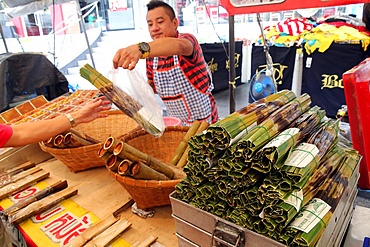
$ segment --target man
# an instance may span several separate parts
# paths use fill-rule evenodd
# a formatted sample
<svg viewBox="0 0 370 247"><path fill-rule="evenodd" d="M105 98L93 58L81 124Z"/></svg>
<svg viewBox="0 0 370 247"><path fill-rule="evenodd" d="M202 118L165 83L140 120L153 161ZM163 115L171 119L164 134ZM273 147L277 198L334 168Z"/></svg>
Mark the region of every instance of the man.
<svg viewBox="0 0 370 247"><path fill-rule="evenodd" d="M183 125L190 125L196 120L214 123L218 120L218 114L215 100L211 92L213 88L212 80L199 43L193 35L186 33L180 34L177 29L178 27L178 22L172 7L166 3L156 0L152 0L147 5L148 10L147 17L147 22L150 35L153 41L148 43L142 42L118 50L113 59L113 65L115 69L119 67L132 70L140 59L146 59L146 71L148 82L158 94L164 102L168 114L181 119Z"/></svg>
<svg viewBox="0 0 370 247"><path fill-rule="evenodd" d="M0 147L17 147L45 140L71 128L79 124L89 122L99 118L107 117L109 115L100 112L111 109L111 102L105 99L105 97L100 97L87 104L79 110L69 114L61 115L52 119L43 120L32 122L27 122L11 126L0 124Z"/></svg>

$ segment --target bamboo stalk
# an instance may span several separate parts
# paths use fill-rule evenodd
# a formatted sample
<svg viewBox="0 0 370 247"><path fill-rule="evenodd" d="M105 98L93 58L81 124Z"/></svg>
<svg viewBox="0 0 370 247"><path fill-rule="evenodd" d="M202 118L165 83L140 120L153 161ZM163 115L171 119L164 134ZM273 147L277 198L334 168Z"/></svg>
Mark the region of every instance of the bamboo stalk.
<svg viewBox="0 0 370 247"><path fill-rule="evenodd" d="M121 161L119 165L117 170L118 174L122 176L126 176L130 175L130 166L131 166L133 162L127 159L125 159Z"/></svg>
<svg viewBox="0 0 370 247"><path fill-rule="evenodd" d="M182 168L186 165L188 157L188 154L190 150L189 146L187 144L186 148L182 154L181 157L177 163L176 166ZM201 123L198 128L195 134L196 135L201 133L209 127L209 123L207 122L201 122Z"/></svg>
<svg viewBox="0 0 370 247"><path fill-rule="evenodd" d="M63 142L66 146L71 147L76 147L87 146L93 144L93 143L76 135L71 132L69 132L64 135Z"/></svg>
<svg viewBox="0 0 370 247"><path fill-rule="evenodd" d="M63 142L64 136L61 134L57 134L59 135L56 135L53 141L54 146L60 148L65 148L66 146Z"/></svg>
<svg viewBox="0 0 370 247"><path fill-rule="evenodd" d="M35 166L35 163L34 163L30 161L27 161L23 163L17 166L16 166L13 168L8 169L1 173L0 176L5 175L3 174L10 175L17 173L21 171L26 170Z"/></svg>
<svg viewBox="0 0 370 247"><path fill-rule="evenodd" d="M113 136L109 136L111 137L108 137L104 143L103 148L108 151L112 153L113 153L115 147L118 143L120 141L116 140Z"/></svg>
<svg viewBox="0 0 370 247"><path fill-rule="evenodd" d="M43 170L40 171L35 173L21 179L14 183L11 183L1 188L0 189L0 200L5 198L10 195L27 187L50 176L50 173Z"/></svg>
<svg viewBox="0 0 370 247"><path fill-rule="evenodd" d="M20 210L15 212L15 214L13 214L9 215L8 220L10 223L14 224L18 224L32 216L43 212L53 207L62 201L72 196L77 194L78 190L73 188L67 188L63 190L42 199L31 204Z"/></svg>
<svg viewBox="0 0 370 247"><path fill-rule="evenodd" d="M197 131L201 123L200 121L196 120L195 120L192 125L187 132L183 138L175 151L173 156L169 162L169 164L176 166L179 161L180 160L188 145L188 142L191 136L193 136Z"/></svg>
<svg viewBox="0 0 370 247"><path fill-rule="evenodd" d="M106 165L107 160L112 153L105 149L103 148L105 147L101 147L98 151L98 157L102 159Z"/></svg>
<svg viewBox="0 0 370 247"><path fill-rule="evenodd" d="M137 179L157 180L169 180L169 178L165 175L140 162L136 161L132 163L129 170L131 176Z"/></svg>
<svg viewBox="0 0 370 247"><path fill-rule="evenodd" d="M37 192L33 195L22 200L14 204L10 207L2 211L3 215L7 218L9 214L13 214L17 211L27 206L32 203L41 199L51 194L62 190L68 187L68 184L66 180L62 180L64 181L59 181L49 186L42 190Z"/></svg>
<svg viewBox="0 0 370 247"><path fill-rule="evenodd" d="M121 158L113 154L112 154L107 158L106 163L106 167L110 170L116 172L117 172L117 170L122 160Z"/></svg>
<svg viewBox="0 0 370 247"><path fill-rule="evenodd" d="M8 184L13 183L27 176L37 172L41 170L42 168L41 169L38 165L27 170L21 172L15 175L11 176L6 180L2 180L0 184L0 188L1 188Z"/></svg>
<svg viewBox="0 0 370 247"><path fill-rule="evenodd" d="M128 144L120 140L114 148L113 153L123 159L128 159L132 161L142 162L151 168L163 174L169 178L171 180L174 176L174 171L169 166L157 159L145 153L144 153Z"/></svg>

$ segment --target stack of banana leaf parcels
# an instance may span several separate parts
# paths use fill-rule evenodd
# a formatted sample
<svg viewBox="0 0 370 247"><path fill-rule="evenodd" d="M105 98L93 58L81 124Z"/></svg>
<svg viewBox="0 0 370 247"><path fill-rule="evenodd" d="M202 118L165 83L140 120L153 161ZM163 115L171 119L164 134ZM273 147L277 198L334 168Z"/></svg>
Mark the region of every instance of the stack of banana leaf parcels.
<svg viewBox="0 0 370 247"><path fill-rule="evenodd" d="M188 161L184 169L187 177L176 186L176 192L180 200L243 227L269 237L288 246L314 246L324 231L361 158L358 152L352 148L351 143L340 135L339 120L327 118L324 110L317 106L311 106L311 98L307 93L297 97L292 91L284 90L251 104L210 126L203 132L192 137L188 143L189 148Z"/></svg>

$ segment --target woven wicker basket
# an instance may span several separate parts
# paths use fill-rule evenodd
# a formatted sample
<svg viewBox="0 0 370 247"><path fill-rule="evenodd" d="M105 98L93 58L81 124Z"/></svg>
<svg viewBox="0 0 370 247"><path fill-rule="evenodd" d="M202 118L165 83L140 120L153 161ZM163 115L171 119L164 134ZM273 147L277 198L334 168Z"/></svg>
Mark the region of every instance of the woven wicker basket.
<svg viewBox="0 0 370 247"><path fill-rule="evenodd" d="M109 174L121 184L133 198L139 208L146 209L158 206L169 205L170 203L169 194L173 192L176 185L183 179L167 180L160 181L156 180L144 180L136 179L126 176L122 176L115 172L109 170ZM160 138L156 138L142 130L131 132L124 136L122 140L137 149L151 156L160 160L165 163L169 163L177 148L189 128L188 126L167 126L163 134Z"/></svg>
<svg viewBox="0 0 370 247"><path fill-rule="evenodd" d="M82 132L91 137L97 139L101 143L75 148L54 148L45 146L41 141L39 144L42 150L49 153L61 161L73 172L78 172L92 168L105 166L104 161L98 157L98 152L103 145L104 141L110 136L117 138L119 138L126 134L133 129L138 128L138 124L128 116L119 111L108 111L109 117L97 119L89 123L81 124L75 127L76 130Z"/></svg>

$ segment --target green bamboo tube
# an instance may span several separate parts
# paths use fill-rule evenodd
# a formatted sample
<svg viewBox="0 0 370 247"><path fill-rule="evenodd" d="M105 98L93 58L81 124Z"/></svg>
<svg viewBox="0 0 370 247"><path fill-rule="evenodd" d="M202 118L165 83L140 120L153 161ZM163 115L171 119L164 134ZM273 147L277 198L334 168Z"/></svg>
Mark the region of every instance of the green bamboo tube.
<svg viewBox="0 0 370 247"><path fill-rule="evenodd" d="M125 159L121 161L119 165L117 170L118 174L123 175L121 176L126 176L130 175L130 168L132 164L132 161L128 160L129 159Z"/></svg>
<svg viewBox="0 0 370 247"><path fill-rule="evenodd" d="M190 149L188 145L187 144L186 148L182 154L181 158L179 160L176 165L178 167L182 168L186 165L189 151ZM197 129L195 133L195 135L201 133L209 127L209 123L207 122L201 122Z"/></svg>
<svg viewBox="0 0 370 247"><path fill-rule="evenodd" d="M87 146L93 144L85 139L82 138L76 135L71 132L69 132L64 135L63 142L66 146L71 147L76 147Z"/></svg>
<svg viewBox="0 0 370 247"><path fill-rule="evenodd" d="M165 175L161 173L142 163L142 162L135 161L131 164L130 169L130 175L135 178L138 179L158 180L169 180L169 178Z"/></svg>
<svg viewBox="0 0 370 247"><path fill-rule="evenodd" d="M106 161L106 167L110 170L116 172L117 172L118 167L122 160L121 158L113 154L111 154Z"/></svg>
<svg viewBox="0 0 370 247"><path fill-rule="evenodd" d="M172 158L169 163L170 164L176 166L179 161L183 155L188 146L188 142L192 136L196 133L201 123L197 120L195 120L183 138L179 144Z"/></svg>
<svg viewBox="0 0 370 247"><path fill-rule="evenodd" d="M57 134L59 135L56 135L53 141L54 146L60 148L65 148L66 146L63 142L64 136L61 134Z"/></svg>
<svg viewBox="0 0 370 247"><path fill-rule="evenodd" d="M163 174L169 178L169 180L173 178L175 173L169 166L157 159L145 153L144 153L128 144L123 142L124 141L119 141L115 146L112 153L124 159L128 159L132 161L142 162L151 168Z"/></svg>
<svg viewBox="0 0 370 247"><path fill-rule="evenodd" d="M117 140L112 136L111 136L107 138L103 145L103 148L108 151L112 153L113 153L115 147L119 141Z"/></svg>
<svg viewBox="0 0 370 247"><path fill-rule="evenodd" d="M106 162L108 158L112 153L105 149L103 148L105 147L101 147L98 151L98 157L102 159L106 165Z"/></svg>

